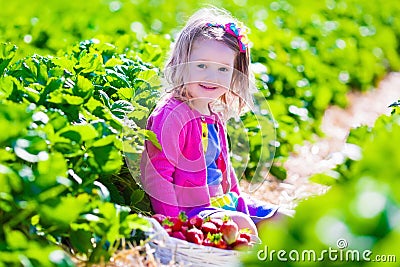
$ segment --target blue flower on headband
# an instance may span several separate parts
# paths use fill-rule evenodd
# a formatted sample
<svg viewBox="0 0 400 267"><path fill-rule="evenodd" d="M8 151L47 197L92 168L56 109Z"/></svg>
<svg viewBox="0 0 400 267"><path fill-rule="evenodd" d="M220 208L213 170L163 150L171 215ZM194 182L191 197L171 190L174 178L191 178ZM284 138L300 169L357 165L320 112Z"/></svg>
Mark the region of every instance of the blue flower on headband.
<svg viewBox="0 0 400 267"><path fill-rule="evenodd" d="M248 28L243 25L244 24L238 23L240 27L237 27L236 23L231 22L224 25L220 24L215 24L209 23L205 24L209 27L218 27L223 29L228 33L235 37L238 41L240 52L245 53L249 42L247 35L248 31Z"/></svg>

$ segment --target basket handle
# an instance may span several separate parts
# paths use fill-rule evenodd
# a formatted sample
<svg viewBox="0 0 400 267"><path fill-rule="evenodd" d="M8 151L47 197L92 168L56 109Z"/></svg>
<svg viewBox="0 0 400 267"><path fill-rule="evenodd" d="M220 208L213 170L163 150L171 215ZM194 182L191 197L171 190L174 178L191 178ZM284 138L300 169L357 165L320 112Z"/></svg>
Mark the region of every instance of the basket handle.
<svg viewBox="0 0 400 267"><path fill-rule="evenodd" d="M154 235L151 236L151 239L160 239L165 242L168 240L169 236L167 232L156 219L150 217L146 217L147 220L152 224L154 231Z"/></svg>

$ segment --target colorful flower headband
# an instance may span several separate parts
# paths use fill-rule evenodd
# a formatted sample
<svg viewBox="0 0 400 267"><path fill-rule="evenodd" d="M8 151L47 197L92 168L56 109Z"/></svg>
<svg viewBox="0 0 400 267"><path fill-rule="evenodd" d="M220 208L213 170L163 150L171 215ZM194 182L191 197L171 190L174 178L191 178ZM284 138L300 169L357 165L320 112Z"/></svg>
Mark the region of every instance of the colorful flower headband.
<svg viewBox="0 0 400 267"><path fill-rule="evenodd" d="M240 52L245 53L249 42L247 35L249 29L242 24L238 25L241 27L237 27L235 23L231 22L224 25L220 24L207 23L206 25L209 27L218 27L223 29L228 33L235 37L238 41Z"/></svg>

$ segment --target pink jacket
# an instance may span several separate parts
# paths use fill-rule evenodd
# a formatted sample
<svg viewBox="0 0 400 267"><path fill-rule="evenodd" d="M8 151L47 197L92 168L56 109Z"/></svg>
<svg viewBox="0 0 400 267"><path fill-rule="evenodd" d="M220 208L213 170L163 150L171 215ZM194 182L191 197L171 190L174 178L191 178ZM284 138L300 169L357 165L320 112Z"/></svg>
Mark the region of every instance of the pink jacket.
<svg viewBox="0 0 400 267"><path fill-rule="evenodd" d="M176 216L181 211L190 212L193 208L206 207L210 205L210 198L206 175L206 164L201 139L202 130L201 121L211 119L190 108L187 104L173 98L169 98L155 108L148 120L147 128L155 133L161 145L162 150L157 149L150 141L145 141L145 150L142 156L141 165L141 179L144 189L150 197L154 212L172 216ZM230 163L227 146L226 128L218 116L214 115L221 143L221 153L216 164L223 174L222 186L225 193L232 191L240 195L236 177Z"/></svg>

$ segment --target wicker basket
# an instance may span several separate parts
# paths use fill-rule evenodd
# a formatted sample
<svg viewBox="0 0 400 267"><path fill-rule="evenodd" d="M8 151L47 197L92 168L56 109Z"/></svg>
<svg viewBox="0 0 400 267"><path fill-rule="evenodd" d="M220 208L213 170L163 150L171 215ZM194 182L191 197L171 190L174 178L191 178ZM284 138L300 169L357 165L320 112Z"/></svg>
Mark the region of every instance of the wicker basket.
<svg viewBox="0 0 400 267"><path fill-rule="evenodd" d="M153 226L155 231L151 237L150 246L155 249L155 257L160 260L162 264L167 264L171 262L179 263L185 266L199 266L203 267L210 266L210 267L227 266L232 267L241 265L239 259L240 255L247 252L232 250L228 250L212 247L199 245L172 237L170 237L163 227L153 218L149 218L149 219Z"/></svg>

